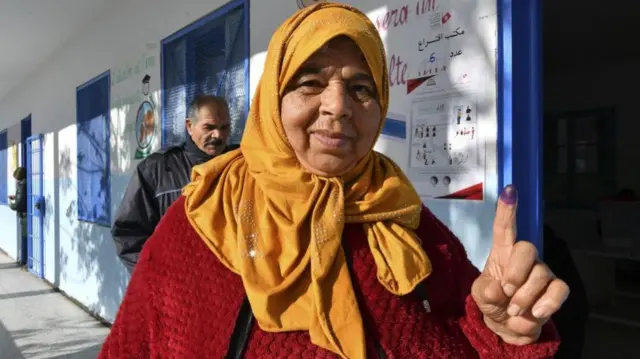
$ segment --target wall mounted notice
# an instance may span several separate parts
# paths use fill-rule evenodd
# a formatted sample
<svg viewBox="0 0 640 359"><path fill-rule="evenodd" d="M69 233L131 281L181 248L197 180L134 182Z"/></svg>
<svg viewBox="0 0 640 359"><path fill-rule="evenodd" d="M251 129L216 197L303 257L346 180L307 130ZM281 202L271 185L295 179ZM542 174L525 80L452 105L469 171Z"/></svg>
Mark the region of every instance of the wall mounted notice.
<svg viewBox="0 0 640 359"><path fill-rule="evenodd" d="M403 158L394 158L405 170L422 198L436 199L484 200L486 187L486 142L495 139L496 120L495 109L495 29L496 18L494 1L483 5L476 1L458 0L428 0L406 1L392 0L384 7L368 13L384 39L387 52L391 91L390 115L394 129L401 122L407 132L395 140L404 142ZM356 6L365 7L366 0L349 2ZM390 129L382 134L398 133Z"/></svg>
<svg viewBox="0 0 640 359"><path fill-rule="evenodd" d="M408 175L413 182L419 184L421 195L431 197L465 199L481 199L485 172L481 151L483 143L478 138L478 122L475 116L476 105L472 98L454 93L447 92L443 94L432 94L414 98L411 104L410 153Z"/></svg>
<svg viewBox="0 0 640 359"><path fill-rule="evenodd" d="M160 131L159 114L157 108L159 93L151 90L159 87L158 64L158 45L150 42L138 56L132 56L129 60L111 69L111 94L112 120L116 121L118 130L116 134L124 144L125 151L118 149L122 156L131 157L136 160L143 159L160 147Z"/></svg>

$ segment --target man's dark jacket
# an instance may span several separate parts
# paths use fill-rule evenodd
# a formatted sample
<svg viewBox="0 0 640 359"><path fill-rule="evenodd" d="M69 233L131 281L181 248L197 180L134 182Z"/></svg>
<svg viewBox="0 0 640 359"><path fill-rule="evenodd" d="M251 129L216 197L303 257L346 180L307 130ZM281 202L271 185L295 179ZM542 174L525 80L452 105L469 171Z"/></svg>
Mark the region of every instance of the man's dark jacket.
<svg viewBox="0 0 640 359"><path fill-rule="evenodd" d="M213 158L201 151L188 136L187 141L181 145L169 148L155 153L139 163L130 181L119 208L111 231L116 247L117 253L129 271L132 272L144 244L151 235L161 218L174 201L180 197L183 187L190 182L191 172L193 166L203 163ZM238 145L229 145L225 151L237 149Z"/></svg>
<svg viewBox="0 0 640 359"><path fill-rule="evenodd" d="M20 214L25 214L27 211L27 183L26 179L23 179L16 182L16 191L14 201L14 203L9 207Z"/></svg>

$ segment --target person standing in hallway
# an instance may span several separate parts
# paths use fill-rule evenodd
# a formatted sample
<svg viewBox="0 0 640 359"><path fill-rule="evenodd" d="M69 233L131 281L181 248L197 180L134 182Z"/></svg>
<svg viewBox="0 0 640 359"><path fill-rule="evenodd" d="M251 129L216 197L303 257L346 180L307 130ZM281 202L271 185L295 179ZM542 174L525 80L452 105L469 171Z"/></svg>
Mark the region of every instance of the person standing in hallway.
<svg viewBox="0 0 640 359"><path fill-rule="evenodd" d="M196 98L189 107L186 121L187 137L185 143L155 153L139 163L131 179L119 208L111 231L118 255L128 270L132 272L144 244L151 235L165 212L174 201L181 195L183 187L190 182L192 168L239 146L228 146L227 143L230 132L230 116L227 102L221 97L207 95Z"/></svg>
<svg viewBox="0 0 640 359"><path fill-rule="evenodd" d="M26 253L27 249L27 244L26 240L27 234L27 188L26 169L23 167L19 167L13 172L13 176L16 181L16 194L9 196L10 202L10 208L15 211L16 211L19 219L21 239L21 247L22 253Z"/></svg>

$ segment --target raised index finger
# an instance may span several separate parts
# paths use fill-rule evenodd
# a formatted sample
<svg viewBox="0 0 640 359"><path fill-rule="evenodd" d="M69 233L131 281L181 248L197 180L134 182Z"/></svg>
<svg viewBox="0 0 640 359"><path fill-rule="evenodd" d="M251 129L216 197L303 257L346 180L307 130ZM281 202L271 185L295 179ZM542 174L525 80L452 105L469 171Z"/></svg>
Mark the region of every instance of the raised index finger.
<svg viewBox="0 0 640 359"><path fill-rule="evenodd" d="M498 201L493 228L493 248L497 249L502 248L510 248L515 243L517 231L516 220L517 201L518 197L517 189L512 185L508 185L503 190Z"/></svg>

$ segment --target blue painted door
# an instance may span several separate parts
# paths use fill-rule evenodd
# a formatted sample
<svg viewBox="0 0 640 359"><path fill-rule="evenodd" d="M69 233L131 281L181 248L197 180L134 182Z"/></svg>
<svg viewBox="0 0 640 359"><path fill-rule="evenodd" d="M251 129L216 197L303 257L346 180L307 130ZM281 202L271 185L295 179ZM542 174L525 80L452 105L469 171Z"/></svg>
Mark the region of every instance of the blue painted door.
<svg viewBox="0 0 640 359"><path fill-rule="evenodd" d="M40 277L44 277L44 238L43 221L45 213L45 206L43 192L43 138L41 134L27 138L27 154L26 158L27 166L27 223L28 227L27 246L27 267L31 272Z"/></svg>

